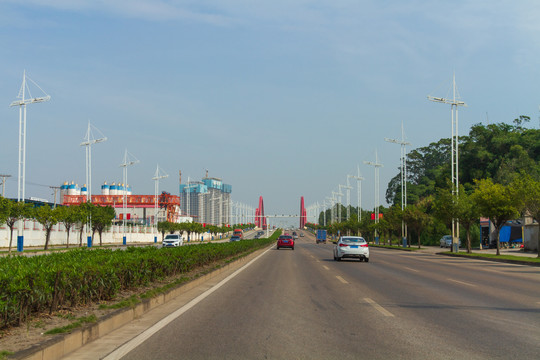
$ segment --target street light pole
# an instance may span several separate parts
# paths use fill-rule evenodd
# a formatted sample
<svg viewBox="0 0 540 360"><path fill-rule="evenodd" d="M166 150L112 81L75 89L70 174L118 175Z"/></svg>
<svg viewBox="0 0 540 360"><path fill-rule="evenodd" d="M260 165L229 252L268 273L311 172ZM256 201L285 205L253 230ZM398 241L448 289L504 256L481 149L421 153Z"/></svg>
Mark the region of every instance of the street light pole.
<svg viewBox="0 0 540 360"><path fill-rule="evenodd" d="M378 162L378 159L377 152L375 152L375 162L368 161L364 161L365 164L369 165L374 167L375 171L375 195L374 193L375 201L375 212L375 223L378 224L379 222L379 209L380 205L379 194L379 168L383 166L383 165ZM378 242L378 233L376 228L375 230L375 240L377 244Z"/></svg>
<svg viewBox="0 0 540 360"><path fill-rule="evenodd" d="M457 91L455 79L455 73L453 74L452 87L453 97L450 99L439 97L427 96L428 100L439 103L447 104L451 105L452 134L451 143L451 170L452 190L452 194L457 197L459 196L459 146L458 123L458 106L466 107L465 102L459 100L460 96L456 99L456 95ZM452 251L458 252L459 242L459 219L452 219Z"/></svg>
<svg viewBox="0 0 540 360"><path fill-rule="evenodd" d="M35 82L28 78L34 85L42 91L45 96L33 98L27 85L27 78L26 73L24 70L22 84L17 97L18 100L13 101L10 105L10 107L15 106L19 106L19 143L18 166L18 191L17 200L18 202L25 201L25 170L26 148L26 105L29 104L45 102L50 100L50 96L45 93ZM24 234L24 225L18 227L17 247L18 251L23 252ZM29 98L26 98L26 94L28 91Z"/></svg>
<svg viewBox="0 0 540 360"><path fill-rule="evenodd" d="M156 231L157 233L158 215L158 202L159 184L159 180L167 177L170 176L162 171L160 171L159 165L158 163L154 177L151 179L155 181L155 189L154 210L154 224L153 228L154 238L154 243L158 242L157 241L157 236Z"/></svg>
<svg viewBox="0 0 540 360"><path fill-rule="evenodd" d="M136 164L140 161L137 159L125 149L124 159L122 164L120 164L120 167L123 167L123 188L124 186L123 193L123 223L122 227L123 235L123 244L126 245L127 241L125 227L126 223L127 209L127 186L128 188L127 179L127 167Z"/></svg>
<svg viewBox="0 0 540 360"><path fill-rule="evenodd" d="M385 137L385 141L398 144L401 146L400 170L401 184L401 207L402 213L407 205L407 187L406 189L407 175L406 146L411 144L405 140L404 136L404 132L403 121L401 127L402 133L401 140L386 138ZM405 248L407 241L407 225L402 218L402 243Z"/></svg>

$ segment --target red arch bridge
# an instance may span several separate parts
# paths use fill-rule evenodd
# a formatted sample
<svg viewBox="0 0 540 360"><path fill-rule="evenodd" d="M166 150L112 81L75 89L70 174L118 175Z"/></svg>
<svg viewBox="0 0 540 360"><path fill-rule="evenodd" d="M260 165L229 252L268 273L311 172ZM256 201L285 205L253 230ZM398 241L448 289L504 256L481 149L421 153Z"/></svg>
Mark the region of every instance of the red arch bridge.
<svg viewBox="0 0 540 360"><path fill-rule="evenodd" d="M267 229L267 218L299 218L299 227L300 229L304 228L306 224L307 214L304 203L304 197L302 196L300 200L300 215L286 215L284 214L280 215L274 214L276 215L265 215L264 210L264 203L263 198L264 197L260 196L259 201L259 207L255 211L255 225L263 229Z"/></svg>

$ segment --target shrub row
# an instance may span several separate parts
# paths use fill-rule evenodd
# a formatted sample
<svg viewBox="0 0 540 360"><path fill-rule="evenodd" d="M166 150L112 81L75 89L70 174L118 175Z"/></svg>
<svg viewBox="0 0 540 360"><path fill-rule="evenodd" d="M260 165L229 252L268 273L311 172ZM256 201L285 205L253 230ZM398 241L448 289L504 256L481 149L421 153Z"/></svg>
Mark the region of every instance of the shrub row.
<svg viewBox="0 0 540 360"><path fill-rule="evenodd" d="M119 291L131 289L146 285L169 276L179 275L216 261L246 253L262 247L274 241L278 234L276 233L268 239L247 240L238 242L205 244L162 249L154 247L129 247L125 251L108 249L76 249L66 252L31 257L21 256L0 258L0 328L21 324L30 315L47 311L51 313L57 309L77 306L99 301L114 299Z"/></svg>

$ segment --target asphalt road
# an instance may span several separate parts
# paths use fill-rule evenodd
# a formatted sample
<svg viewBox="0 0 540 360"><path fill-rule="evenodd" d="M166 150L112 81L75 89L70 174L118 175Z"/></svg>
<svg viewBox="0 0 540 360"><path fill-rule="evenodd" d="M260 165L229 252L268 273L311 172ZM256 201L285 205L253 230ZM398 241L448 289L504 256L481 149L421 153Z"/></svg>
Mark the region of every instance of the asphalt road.
<svg viewBox="0 0 540 360"><path fill-rule="evenodd" d="M313 237L307 236L298 240L295 250L272 248L225 284L142 341L132 343L132 349L123 359L408 359L537 359L540 355L540 268L372 248L369 263L353 260L333 261L331 244L315 244Z"/></svg>

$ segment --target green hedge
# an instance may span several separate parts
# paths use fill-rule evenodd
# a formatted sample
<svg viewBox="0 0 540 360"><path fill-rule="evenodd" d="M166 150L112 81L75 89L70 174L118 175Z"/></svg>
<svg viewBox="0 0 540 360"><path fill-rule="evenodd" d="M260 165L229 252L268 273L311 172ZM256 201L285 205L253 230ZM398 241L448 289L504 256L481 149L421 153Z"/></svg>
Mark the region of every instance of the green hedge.
<svg viewBox="0 0 540 360"><path fill-rule="evenodd" d="M94 302L113 299L122 290L137 288L167 277L182 274L213 262L253 251L274 241L279 234L277 232L268 239L246 240L237 242L204 244L178 247L179 248L130 247L125 250L101 249L77 249L66 252L31 257L17 256L0 258L0 328L21 324L30 315L47 311L51 313L57 309L87 304Z"/></svg>

